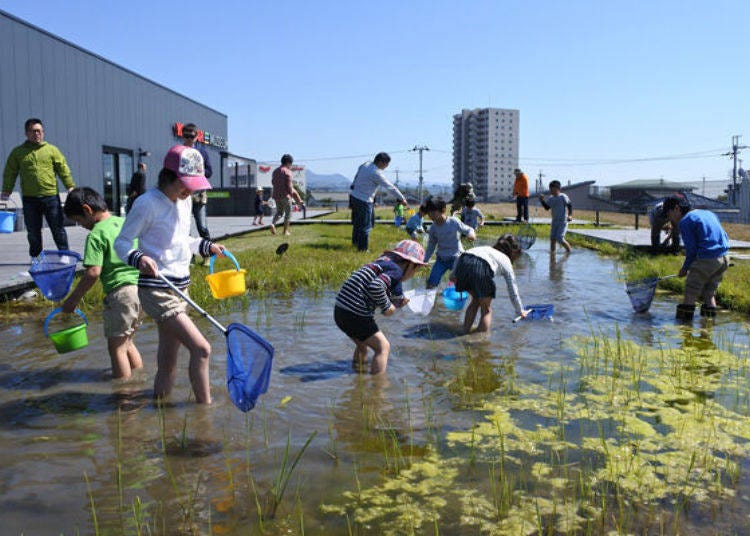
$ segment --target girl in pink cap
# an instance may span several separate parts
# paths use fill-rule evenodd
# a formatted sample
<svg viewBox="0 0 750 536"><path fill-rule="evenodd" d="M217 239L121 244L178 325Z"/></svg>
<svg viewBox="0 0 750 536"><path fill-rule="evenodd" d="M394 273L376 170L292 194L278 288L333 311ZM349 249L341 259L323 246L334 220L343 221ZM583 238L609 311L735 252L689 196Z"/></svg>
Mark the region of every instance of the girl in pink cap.
<svg viewBox="0 0 750 536"><path fill-rule="evenodd" d="M114 249L121 260L139 270L138 293L142 308L157 323L159 338L157 357L157 371L154 382L154 398L168 397L175 382L178 353L182 344L190 351L189 376L193 392L198 403L211 404L209 370L210 344L188 316L185 301L158 276L163 275L179 289L186 292L190 282L190 261L196 252L207 258L213 254L221 255L225 247L209 240L190 236L191 210L191 191L212 188L204 175L202 157L198 151L186 146L179 145L171 148L165 157L163 169L159 173L157 188L151 189L136 199L114 244Z"/></svg>
<svg viewBox="0 0 750 536"><path fill-rule="evenodd" d="M404 306L408 300L402 296L401 282L411 278L419 267L427 265L424 261L424 250L420 244L411 240L403 240L376 260L363 266L354 272L344 283L336 298L334 313L334 319L337 325L355 344L353 359L353 367L359 371L365 366L369 348L374 352L370 369L372 374L380 374L386 370L391 345L374 320L375 309L380 309L383 315L390 316L396 309Z"/></svg>

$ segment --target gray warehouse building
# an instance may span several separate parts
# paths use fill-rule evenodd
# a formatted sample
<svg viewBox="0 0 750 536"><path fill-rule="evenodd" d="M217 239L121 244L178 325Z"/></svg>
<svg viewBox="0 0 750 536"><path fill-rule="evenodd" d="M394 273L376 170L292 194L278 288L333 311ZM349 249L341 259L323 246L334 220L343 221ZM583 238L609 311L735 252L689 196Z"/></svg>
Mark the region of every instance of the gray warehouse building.
<svg viewBox="0 0 750 536"><path fill-rule="evenodd" d="M199 138L210 157L214 172L211 182L214 187L224 186L227 151L227 116L192 99L0 10L0 165L4 165L11 150L25 141L24 122L31 117L41 118L45 128L45 140L59 148L65 156L77 186L90 186L104 195L113 213L124 214L127 186L138 162L142 160L148 164L148 187L155 186L162 159L169 147L181 142L180 133L182 124L192 122L200 129Z"/></svg>

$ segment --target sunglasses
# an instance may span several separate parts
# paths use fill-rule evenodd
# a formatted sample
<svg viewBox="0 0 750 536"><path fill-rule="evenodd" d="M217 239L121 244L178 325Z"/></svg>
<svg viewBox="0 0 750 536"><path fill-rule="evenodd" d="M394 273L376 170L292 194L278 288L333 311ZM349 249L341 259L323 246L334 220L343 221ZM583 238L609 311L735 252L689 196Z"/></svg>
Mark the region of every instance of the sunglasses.
<svg viewBox="0 0 750 536"><path fill-rule="evenodd" d="M191 139L196 138L196 134L194 133L188 132L184 132L182 135L183 138L186 138Z"/></svg>

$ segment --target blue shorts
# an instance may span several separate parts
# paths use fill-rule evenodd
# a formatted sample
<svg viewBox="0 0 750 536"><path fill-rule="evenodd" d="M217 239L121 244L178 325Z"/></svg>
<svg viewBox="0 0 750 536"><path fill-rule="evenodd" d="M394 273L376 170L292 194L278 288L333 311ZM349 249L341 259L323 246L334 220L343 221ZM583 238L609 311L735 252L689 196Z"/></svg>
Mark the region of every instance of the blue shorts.
<svg viewBox="0 0 750 536"><path fill-rule="evenodd" d="M550 241L560 241L564 240L565 235L567 231L568 224L567 220L560 222L552 221L551 225L550 236Z"/></svg>
<svg viewBox="0 0 750 536"><path fill-rule="evenodd" d="M441 280L445 272L451 270L455 261L456 257L436 257L436 261L432 268L427 284L430 287L437 287Z"/></svg>

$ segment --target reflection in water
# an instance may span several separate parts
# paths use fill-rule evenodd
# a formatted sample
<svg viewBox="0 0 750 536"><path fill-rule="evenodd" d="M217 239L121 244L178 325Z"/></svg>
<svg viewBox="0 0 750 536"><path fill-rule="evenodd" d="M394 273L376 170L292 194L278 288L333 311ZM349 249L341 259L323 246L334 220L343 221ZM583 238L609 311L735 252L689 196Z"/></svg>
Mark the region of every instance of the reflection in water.
<svg viewBox="0 0 750 536"><path fill-rule="evenodd" d="M712 324L678 327L674 323L674 306L680 297L657 295L648 314L635 315L612 262L583 249L550 260L548 242L540 239L514 266L524 303L553 303L556 322L510 322L514 316L504 285L498 285L498 299L494 301L493 330L487 336L461 335L463 312L447 310L438 299L429 318L404 312L379 320L392 345L387 375L378 377L351 373L351 345L331 321L334 290L313 296L300 293L243 302L243 307L217 304L214 313L223 324L235 322L251 325L274 344L276 351L270 389L248 415L236 410L227 397L223 336L202 319L196 321L216 350L211 361L213 405L206 407L191 403L189 379L179 375L171 403L159 408L150 398L158 335L152 323L146 322L137 336L146 367L129 382L111 382L105 372L110 364L102 336L91 336L88 348L61 357L41 334L39 321L0 327L6 357L0 365L0 475L0 510L4 531L14 534L94 533L90 488L101 533L158 533L165 525L173 533L208 533L209 524L223 533L261 533L254 499L270 493L286 458L293 457L313 432L318 434L292 475L286 498L269 533L298 531L300 515L309 533L347 534L346 520L333 522L321 515L317 505L339 501L342 490L356 489L356 483L398 473L413 460L427 458L427 451L450 430L467 430L487 412L482 403L495 394L520 395L522 385L546 386L550 381L549 362L568 367L575 357L568 341L574 336L620 337L653 347L682 348L697 355L691 368L675 372L706 376L705 397L714 396L712 357L717 348L746 348L747 336L740 316L723 314ZM180 354L181 367L187 362L188 354ZM425 286L422 277L412 284Z"/></svg>

